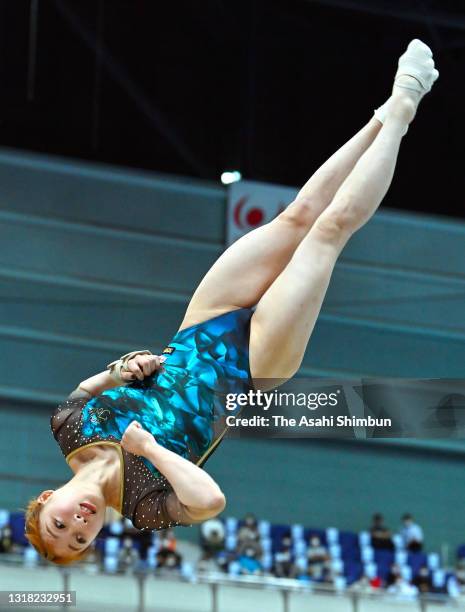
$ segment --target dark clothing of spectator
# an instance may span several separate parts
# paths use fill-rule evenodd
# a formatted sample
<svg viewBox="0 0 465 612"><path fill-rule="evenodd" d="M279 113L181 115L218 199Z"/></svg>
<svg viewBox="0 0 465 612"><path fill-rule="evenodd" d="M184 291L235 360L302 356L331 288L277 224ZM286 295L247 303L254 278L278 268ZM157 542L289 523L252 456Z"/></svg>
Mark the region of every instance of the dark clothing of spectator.
<svg viewBox="0 0 465 612"><path fill-rule="evenodd" d="M416 586L420 593L426 593L431 591L432 587L432 581L427 567L422 567L419 572L412 581L412 584Z"/></svg>
<svg viewBox="0 0 465 612"><path fill-rule="evenodd" d="M384 520L382 514L375 514L373 517L373 521L370 530L371 540L371 544L373 548L378 549L384 549L393 550L394 546L390 530L384 525Z"/></svg>

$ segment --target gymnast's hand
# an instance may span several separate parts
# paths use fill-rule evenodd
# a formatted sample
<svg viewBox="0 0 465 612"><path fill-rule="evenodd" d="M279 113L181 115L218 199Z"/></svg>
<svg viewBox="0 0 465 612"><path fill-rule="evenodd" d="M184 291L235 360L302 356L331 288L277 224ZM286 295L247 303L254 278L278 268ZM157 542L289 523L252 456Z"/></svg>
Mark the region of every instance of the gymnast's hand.
<svg viewBox="0 0 465 612"><path fill-rule="evenodd" d="M126 429L121 439L121 446L127 451L136 455L144 455L149 446L156 444L154 436L142 428L140 424L136 421L132 421Z"/></svg>
<svg viewBox="0 0 465 612"><path fill-rule="evenodd" d="M126 366L127 370L123 369L121 371L121 376L123 380L128 382L136 380L143 380L145 376L149 376L157 370L164 371L162 364L166 359L166 356L148 355L137 355L129 360Z"/></svg>

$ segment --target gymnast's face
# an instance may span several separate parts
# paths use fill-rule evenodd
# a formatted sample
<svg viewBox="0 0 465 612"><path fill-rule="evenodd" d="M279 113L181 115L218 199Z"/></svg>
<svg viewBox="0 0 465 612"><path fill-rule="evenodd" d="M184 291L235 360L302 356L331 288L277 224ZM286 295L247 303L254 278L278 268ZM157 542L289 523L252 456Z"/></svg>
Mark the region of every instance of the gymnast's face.
<svg viewBox="0 0 465 612"><path fill-rule="evenodd" d="M59 489L43 491L38 499L43 505L39 519L41 536L46 544L57 556L69 558L77 555L87 548L96 537L103 526L105 514L105 506L100 499L90 499L92 495L80 493L69 487L63 487Z"/></svg>

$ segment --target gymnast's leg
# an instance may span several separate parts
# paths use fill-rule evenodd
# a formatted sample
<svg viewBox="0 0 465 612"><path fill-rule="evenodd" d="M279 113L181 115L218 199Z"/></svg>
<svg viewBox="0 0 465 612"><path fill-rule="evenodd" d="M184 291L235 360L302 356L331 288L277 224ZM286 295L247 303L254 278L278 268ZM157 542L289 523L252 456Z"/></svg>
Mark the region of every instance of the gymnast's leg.
<svg viewBox="0 0 465 612"><path fill-rule="evenodd" d="M271 222L250 232L231 245L219 258L207 273L196 290L188 307L181 329L233 309L254 306L266 290L287 264L296 248L321 213L331 201L341 184L353 168L360 157L373 141L383 124L373 116L368 123L326 161L311 177L299 192L295 200L279 215Z"/></svg>
<svg viewBox="0 0 465 612"><path fill-rule="evenodd" d="M393 87L393 93L384 124L375 140L358 161L335 195L331 203L318 218L312 228L296 249L290 261L260 300L252 318L250 345L250 366L253 379L279 379L268 385L265 380L257 385L264 390L276 386L294 375L300 366L304 353L323 301L337 257L353 233L367 222L379 206L391 183L401 141L415 115L421 95L407 87L417 79L410 76L402 76Z"/></svg>

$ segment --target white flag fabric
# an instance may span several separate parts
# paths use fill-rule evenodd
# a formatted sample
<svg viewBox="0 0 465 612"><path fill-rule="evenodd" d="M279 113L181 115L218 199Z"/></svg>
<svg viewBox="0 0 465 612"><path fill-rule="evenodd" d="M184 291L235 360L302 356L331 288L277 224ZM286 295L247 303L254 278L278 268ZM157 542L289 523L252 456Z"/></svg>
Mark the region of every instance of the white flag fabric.
<svg viewBox="0 0 465 612"><path fill-rule="evenodd" d="M295 188L253 181L241 180L230 185L228 189L227 228L227 246L248 232L270 221L286 208L289 203L293 201L299 191Z"/></svg>

